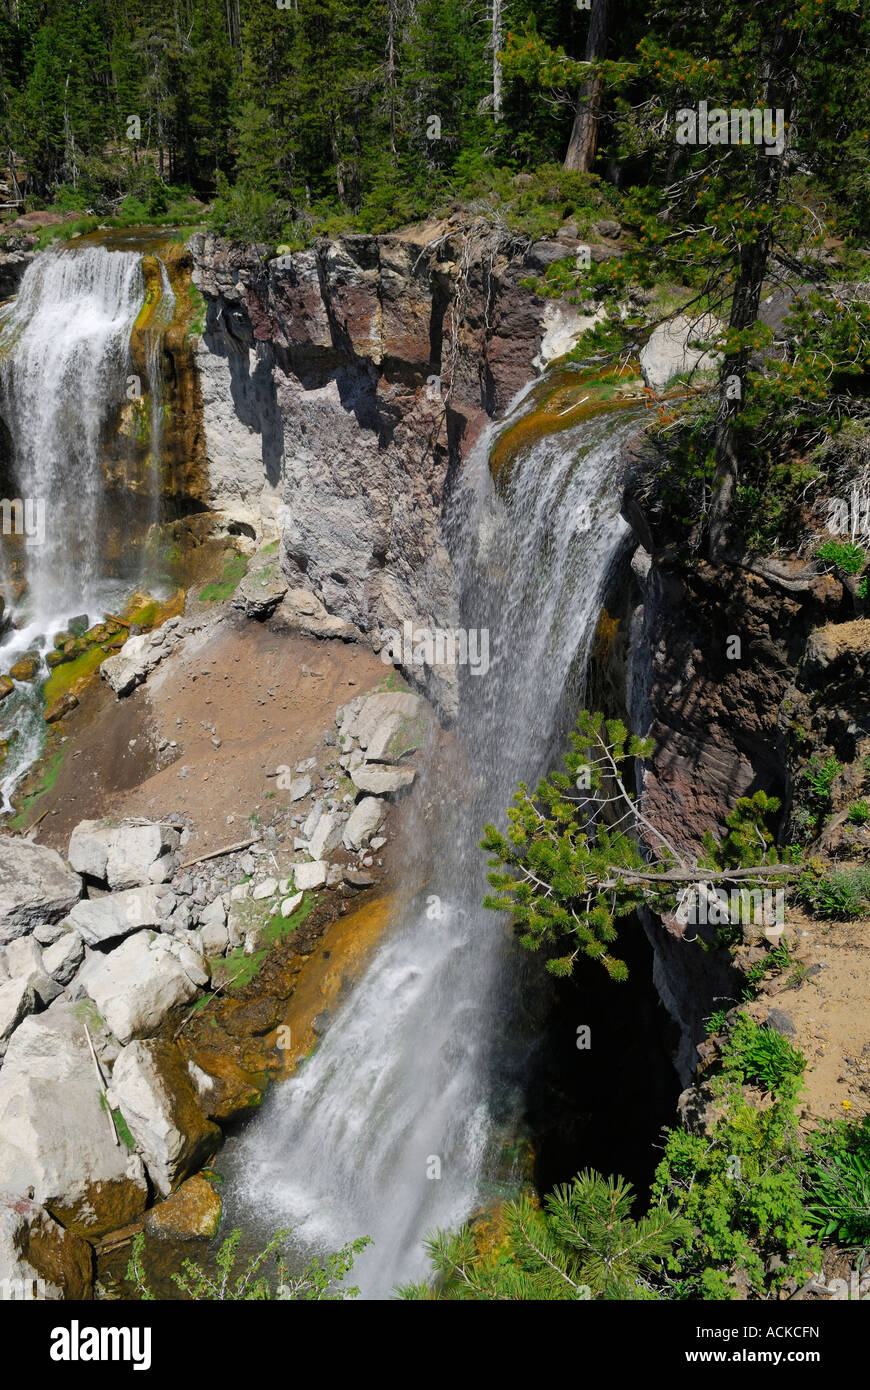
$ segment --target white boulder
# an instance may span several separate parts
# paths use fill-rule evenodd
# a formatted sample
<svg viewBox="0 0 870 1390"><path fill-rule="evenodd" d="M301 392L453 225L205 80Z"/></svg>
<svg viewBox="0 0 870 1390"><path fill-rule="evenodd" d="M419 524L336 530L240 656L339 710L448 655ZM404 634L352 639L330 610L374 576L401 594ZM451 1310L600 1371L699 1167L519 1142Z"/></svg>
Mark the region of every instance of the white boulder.
<svg viewBox="0 0 870 1390"><path fill-rule="evenodd" d="M294 876L297 889L300 892L322 888L326 884L328 864L324 861L318 861L311 863L296 865L294 869Z"/></svg>
<svg viewBox="0 0 870 1390"><path fill-rule="evenodd" d="M21 838L0 835L0 944L27 934L40 923L57 921L69 912L81 893L81 882L78 875L69 871L56 851Z"/></svg>
<svg viewBox="0 0 870 1390"><path fill-rule="evenodd" d="M206 1119L200 1107L197 1088L180 1052L174 1045L162 1040L132 1042L121 1051L114 1066L111 1084L112 1097L123 1115L156 1188L165 1197L191 1172L197 1170L216 1148L220 1138L219 1127Z"/></svg>
<svg viewBox="0 0 870 1390"><path fill-rule="evenodd" d="M198 990L182 964L165 943L165 938L155 937L149 932L140 932L121 943L100 965L88 972L84 987L113 1033L122 1043L155 1032L167 1014L174 1008L191 1000Z"/></svg>
<svg viewBox="0 0 870 1390"><path fill-rule="evenodd" d="M34 1198L65 1226L83 1235L97 1235L132 1222L146 1207L148 1190L142 1161L113 1140L84 1030L88 1006L75 1005L59 999L46 1012L26 1018L11 1037L0 1075L0 1191L25 1194L32 1188Z"/></svg>
<svg viewBox="0 0 870 1390"><path fill-rule="evenodd" d="M356 805L344 827L343 842L346 848L350 850L358 849L368 842L380 825L385 815L385 802L373 796L366 796Z"/></svg>
<svg viewBox="0 0 870 1390"><path fill-rule="evenodd" d="M162 896L157 885L147 885L92 899L81 900L70 912L68 922L76 929L87 944L92 946L122 937L146 927L158 928L163 920L160 908Z"/></svg>

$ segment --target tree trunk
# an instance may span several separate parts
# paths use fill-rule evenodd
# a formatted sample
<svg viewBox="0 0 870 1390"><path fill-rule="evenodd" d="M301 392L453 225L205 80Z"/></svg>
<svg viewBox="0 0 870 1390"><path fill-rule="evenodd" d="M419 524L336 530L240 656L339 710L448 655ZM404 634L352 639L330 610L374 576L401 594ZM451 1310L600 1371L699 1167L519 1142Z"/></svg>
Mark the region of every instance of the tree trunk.
<svg viewBox="0 0 870 1390"><path fill-rule="evenodd" d="M502 43L503 21L503 7L502 0L492 0L491 40L492 52L492 108L495 121L501 120L502 104L502 74L498 56Z"/></svg>
<svg viewBox="0 0 870 1390"><path fill-rule="evenodd" d="M739 477L739 463L736 450L736 424L745 401L750 349L744 348L725 357L720 368L720 391L714 442L715 474L708 537L708 555L713 564L723 559L727 548L727 519ZM741 247L740 262L728 326L736 332L748 328L757 321L761 294L773 242L775 213L788 147L788 131L783 131L782 152L769 156L760 148L756 156L756 203L767 207L769 216L758 236ZM766 108L783 110L785 123L790 124L793 104L793 78L787 67L794 42L776 37L765 83L764 99ZM739 383L739 392L732 389L735 378Z"/></svg>
<svg viewBox="0 0 870 1390"><path fill-rule="evenodd" d="M335 177L337 194L342 204L346 207L346 193L341 156L337 136L334 117L330 115L329 124L330 143L335 167Z"/></svg>
<svg viewBox="0 0 870 1390"><path fill-rule="evenodd" d="M601 100L601 80L593 76L580 90L572 131L564 161L564 167L569 170L584 172L589 172L594 162L597 146L597 132ZM590 62L603 57L607 43L610 0L593 0L585 52L585 61Z"/></svg>
<svg viewBox="0 0 870 1390"><path fill-rule="evenodd" d="M387 70L390 153L394 158L396 154L396 63L395 40L397 13L397 0L388 0L388 37Z"/></svg>

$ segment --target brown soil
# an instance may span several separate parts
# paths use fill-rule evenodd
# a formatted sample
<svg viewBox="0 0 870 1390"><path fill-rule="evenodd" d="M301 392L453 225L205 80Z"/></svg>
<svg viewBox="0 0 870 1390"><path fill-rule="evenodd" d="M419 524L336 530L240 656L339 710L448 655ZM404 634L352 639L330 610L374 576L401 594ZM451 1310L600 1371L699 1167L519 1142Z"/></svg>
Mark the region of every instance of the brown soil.
<svg viewBox="0 0 870 1390"><path fill-rule="evenodd" d="M786 937L798 968L792 966L768 979L747 1012L761 1022L772 1007L784 1011L793 1022L797 1034L791 1040L808 1060L801 1099L805 1125L816 1128L820 1120L847 1116L854 1121L870 1113L870 1011L867 1006L870 954L867 921L851 922L817 921L798 909L790 909Z"/></svg>
<svg viewBox="0 0 870 1390"><path fill-rule="evenodd" d="M189 857L246 837L252 815L267 820L278 797L276 770L316 755L322 769L339 751L318 744L334 723L335 708L383 681L386 671L379 659L365 646L272 632L267 626L230 616L194 651L190 645L158 667L144 686L118 701L107 686L95 681L83 696L81 707L64 724L71 746L52 790L39 799L38 810L49 812L37 831L37 839L64 851L76 822L106 815L157 818L179 811L192 827ZM162 740L178 745L157 753Z"/></svg>

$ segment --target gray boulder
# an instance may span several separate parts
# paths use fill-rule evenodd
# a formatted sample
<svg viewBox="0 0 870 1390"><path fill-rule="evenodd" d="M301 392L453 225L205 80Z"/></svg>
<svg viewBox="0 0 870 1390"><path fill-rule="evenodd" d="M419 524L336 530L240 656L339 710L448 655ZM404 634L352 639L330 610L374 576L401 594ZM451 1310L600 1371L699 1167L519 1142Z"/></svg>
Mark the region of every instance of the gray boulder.
<svg viewBox="0 0 870 1390"><path fill-rule="evenodd" d="M84 820L76 825L71 835L68 850L69 863L76 872L101 880L105 880L107 867L108 853L115 832L114 828L106 826L102 821Z"/></svg>
<svg viewBox="0 0 870 1390"><path fill-rule="evenodd" d="M340 712L339 733L356 739L362 749L366 749L368 758L388 761L419 745L421 735L425 730L429 708L423 698L410 692L382 692L353 701Z"/></svg>
<svg viewBox="0 0 870 1390"><path fill-rule="evenodd" d="M85 988L116 1037L123 1043L155 1032L171 1009L192 1000L198 989L180 961L167 946L165 939L148 932L139 932L126 940L87 975Z"/></svg>
<svg viewBox="0 0 870 1390"><path fill-rule="evenodd" d="M85 949L83 940L77 931L69 931L56 942L43 951L43 966L47 974L61 985L66 986L73 979L83 960Z"/></svg>
<svg viewBox="0 0 870 1390"><path fill-rule="evenodd" d="M79 876L69 870L55 851L20 838L0 836L0 944L27 934L38 924L56 921L67 914L82 892Z"/></svg>
<svg viewBox="0 0 870 1390"><path fill-rule="evenodd" d="M346 848L350 850L358 849L368 842L383 820L386 808L383 801L373 796L366 796L354 808L344 828L343 841Z"/></svg>
<svg viewBox="0 0 870 1390"><path fill-rule="evenodd" d="M161 923L161 897L157 886L149 885L78 902L70 913L68 919L88 945L96 945L122 937L146 927L159 927Z"/></svg>
<svg viewBox="0 0 870 1390"><path fill-rule="evenodd" d="M351 771L351 780L358 789L377 796L395 792L410 786L416 775L415 769L410 767L395 767L370 763Z"/></svg>
<svg viewBox="0 0 870 1390"><path fill-rule="evenodd" d="M141 1159L113 1141L84 1029L88 1014L79 1006L58 999L46 1012L26 1018L11 1038L0 1075L0 1190L24 1195L32 1188L33 1196L58 1222L81 1235L94 1236L130 1223L139 1216L147 1204L148 1187Z"/></svg>
<svg viewBox="0 0 870 1390"><path fill-rule="evenodd" d="M0 951L0 977L6 981L0 988L0 1039L8 1038L23 1018L51 1002L61 991L61 985L50 978L44 967L42 950L32 937L17 938Z"/></svg>
<svg viewBox="0 0 870 1390"><path fill-rule="evenodd" d="M231 600L231 606L242 611L249 618L264 619L270 616L278 606L288 590L288 582L283 576L277 563L274 559L271 564L251 568L239 583Z"/></svg>
<svg viewBox="0 0 870 1390"><path fill-rule="evenodd" d="M0 1040L8 1039L24 1018L33 1013L37 1007L37 998L34 978L29 974L8 981L0 987Z"/></svg>
<svg viewBox="0 0 870 1390"><path fill-rule="evenodd" d="M155 866L178 847L180 833L171 827L155 824L109 827L98 821L83 821L76 826L71 835L69 846L70 863L76 871L108 883L110 887L120 889L165 880L165 873L154 875ZM168 869L170 878L175 867L175 860L167 860L164 869Z"/></svg>
<svg viewBox="0 0 870 1390"><path fill-rule="evenodd" d="M175 850L179 843L179 833L170 827L152 824L140 826L119 827L115 832L109 848L107 860L107 877L110 888L121 889L147 884L151 879L151 868L166 855Z"/></svg>
<svg viewBox="0 0 870 1390"><path fill-rule="evenodd" d="M337 817L331 813L322 813L310 841L308 851L314 860L319 860L332 851L341 843L342 835L342 827Z"/></svg>
<svg viewBox="0 0 870 1390"><path fill-rule="evenodd" d="M198 1093L181 1053L173 1044L160 1040L132 1042L122 1050L115 1064L111 1086L112 1097L121 1111L143 1157L149 1174L156 1188L165 1198L190 1173L196 1171L214 1151L220 1141L220 1129L205 1117L200 1107Z"/></svg>

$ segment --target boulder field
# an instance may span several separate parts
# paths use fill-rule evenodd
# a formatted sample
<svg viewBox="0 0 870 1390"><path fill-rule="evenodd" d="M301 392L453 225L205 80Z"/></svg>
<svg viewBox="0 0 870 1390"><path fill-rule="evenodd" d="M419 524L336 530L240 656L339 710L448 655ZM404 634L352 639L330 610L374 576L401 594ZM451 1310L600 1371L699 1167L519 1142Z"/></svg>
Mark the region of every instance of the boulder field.
<svg viewBox="0 0 870 1390"><path fill-rule="evenodd" d="M391 823L417 774L411 759L434 734L434 713L423 697L406 689L374 689L338 707L321 740L328 768L316 756L273 771L275 794L286 802L290 834L281 837L250 824L244 838L201 856L183 816L88 819L75 824L64 853L22 838L0 835L0 1282L24 1290L21 1297L87 1298L93 1295L95 1252L118 1232L139 1230L180 1240L214 1233L220 1220L220 1196L200 1171L222 1143L221 1124L237 1119L258 1102L278 1062L265 1054L310 950L307 921L322 923L347 909L347 900L374 884ZM270 960L292 944L299 953L278 987ZM190 1021L199 1009L211 1009L216 1022L206 1045ZM273 992L256 990L261 973Z"/></svg>

